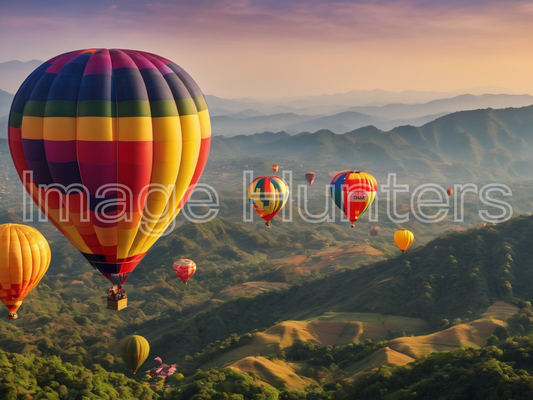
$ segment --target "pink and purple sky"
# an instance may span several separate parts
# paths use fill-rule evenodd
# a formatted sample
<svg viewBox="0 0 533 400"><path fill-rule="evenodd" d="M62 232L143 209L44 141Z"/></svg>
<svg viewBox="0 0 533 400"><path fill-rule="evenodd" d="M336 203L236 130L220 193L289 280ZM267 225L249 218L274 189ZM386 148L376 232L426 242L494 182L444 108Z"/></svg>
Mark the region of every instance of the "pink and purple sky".
<svg viewBox="0 0 533 400"><path fill-rule="evenodd" d="M107 0L0 0L0 62L12 60L27 61L33 59L46 60L58 54L75 49L97 47L140 49L167 57L187 70L206 93L224 97L274 98L338 93L359 89L450 91L489 85L506 88L515 93L533 93L533 1L496 0L492 1L384 0L371 1L285 0L181 0L175 1Z"/></svg>

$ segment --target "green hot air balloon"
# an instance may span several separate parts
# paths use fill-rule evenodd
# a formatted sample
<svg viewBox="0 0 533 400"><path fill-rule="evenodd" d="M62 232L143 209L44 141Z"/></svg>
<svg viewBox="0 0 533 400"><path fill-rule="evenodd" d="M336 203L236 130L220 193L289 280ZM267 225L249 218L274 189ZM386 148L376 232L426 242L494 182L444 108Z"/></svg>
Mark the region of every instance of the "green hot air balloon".
<svg viewBox="0 0 533 400"><path fill-rule="evenodd" d="M124 361L130 368L134 374L136 373L139 368L144 362L147 358L149 354L150 348L148 341L144 337L137 335L130 335L123 339L120 345L120 353Z"/></svg>

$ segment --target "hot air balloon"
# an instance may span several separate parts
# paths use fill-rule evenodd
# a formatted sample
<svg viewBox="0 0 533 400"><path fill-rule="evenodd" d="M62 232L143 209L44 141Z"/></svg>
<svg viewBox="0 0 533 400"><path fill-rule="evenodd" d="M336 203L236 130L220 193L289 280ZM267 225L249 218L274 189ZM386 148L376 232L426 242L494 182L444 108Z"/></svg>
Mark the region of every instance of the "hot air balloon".
<svg viewBox="0 0 533 400"><path fill-rule="evenodd" d="M449 188L448 187L446 191L449 197L450 196L453 194L453 189Z"/></svg>
<svg viewBox="0 0 533 400"><path fill-rule="evenodd" d="M404 254L406 250L410 247L414 240L414 236L413 233L408 230L404 228L403 228L399 230L394 234L394 240L396 244L401 251L402 254Z"/></svg>
<svg viewBox="0 0 533 400"><path fill-rule="evenodd" d="M132 371L135 374L139 368L144 362L147 358L149 354L150 348L148 341L144 337L137 335L130 335L123 339L120 344L120 354L124 361Z"/></svg>
<svg viewBox="0 0 533 400"><path fill-rule="evenodd" d="M184 70L166 58L141 51L112 49L89 49L70 52L54 57L37 68L24 82L15 96L10 113L8 130L10 151L19 176L35 202L50 220L85 257L91 265L111 281L116 292L153 244L172 222L185 203L201 175L208 157L211 137L210 121L207 106L200 88Z"/></svg>
<svg viewBox="0 0 533 400"><path fill-rule="evenodd" d="M313 172L307 172L305 175L305 177L310 187L313 183L315 178L315 173Z"/></svg>
<svg viewBox="0 0 533 400"><path fill-rule="evenodd" d="M279 166L275 164L273 166L272 164L272 169L276 174L277 170L278 172Z"/></svg>
<svg viewBox="0 0 533 400"><path fill-rule="evenodd" d="M173 263L173 267L178 277L186 284L189 279L196 271L196 264L192 260L186 259L182 259Z"/></svg>
<svg viewBox="0 0 533 400"><path fill-rule="evenodd" d="M378 236L379 232L379 227L377 226L372 226L369 231L369 235L372 236Z"/></svg>
<svg viewBox="0 0 533 400"><path fill-rule="evenodd" d="M156 367L160 366L162 363L162 359L160 357L156 357L154 360Z"/></svg>
<svg viewBox="0 0 533 400"><path fill-rule="evenodd" d="M355 171L347 170L339 173L333 178L330 184L330 194L338 208L347 216L351 223L352 229L360 215L364 213L374 200L377 189L377 183L374 177L368 173L361 171Z"/></svg>
<svg viewBox="0 0 533 400"><path fill-rule="evenodd" d="M26 295L38 284L48 269L51 258L50 248L47 241L40 232L30 226L15 224L0 225L0 300L9 309L8 319L14 319L18 318L17 312Z"/></svg>
<svg viewBox="0 0 533 400"><path fill-rule="evenodd" d="M248 198L250 202L255 210L265 222L266 226L270 226L270 221L283 207L287 201L289 196L289 188L285 181L276 176L260 176L252 181L248 187Z"/></svg>

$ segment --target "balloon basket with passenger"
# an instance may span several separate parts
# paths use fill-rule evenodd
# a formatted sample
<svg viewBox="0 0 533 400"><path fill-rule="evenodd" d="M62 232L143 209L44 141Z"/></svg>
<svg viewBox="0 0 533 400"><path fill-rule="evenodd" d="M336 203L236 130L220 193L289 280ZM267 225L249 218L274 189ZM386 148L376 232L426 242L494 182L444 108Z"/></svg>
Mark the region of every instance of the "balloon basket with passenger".
<svg viewBox="0 0 533 400"><path fill-rule="evenodd" d="M107 309L118 311L127 308L127 296L125 291L121 285L115 285L109 289L107 300Z"/></svg>

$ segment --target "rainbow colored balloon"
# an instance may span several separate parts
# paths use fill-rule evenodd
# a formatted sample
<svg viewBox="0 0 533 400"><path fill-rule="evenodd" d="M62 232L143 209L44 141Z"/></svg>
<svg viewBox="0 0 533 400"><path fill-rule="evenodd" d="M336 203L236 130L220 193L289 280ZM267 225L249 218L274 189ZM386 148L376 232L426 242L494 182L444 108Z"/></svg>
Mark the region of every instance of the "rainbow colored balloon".
<svg viewBox="0 0 533 400"><path fill-rule="evenodd" d="M373 176L363 171L351 171L350 170L340 172L333 178L330 184L330 194L338 208L347 216L351 223L352 229L360 215L364 213L373 202L377 191L377 182Z"/></svg>
<svg viewBox="0 0 533 400"><path fill-rule="evenodd" d="M70 52L54 57L37 68L24 82L15 96L9 118L9 145L16 169L35 202L61 232L79 249L89 262L114 284L122 284L158 238L176 217L201 175L208 157L211 135L210 119L205 99L199 87L183 69L166 58L140 51L113 49L89 49ZM33 177L24 176L26 172L31 172Z"/></svg>
<svg viewBox="0 0 533 400"><path fill-rule="evenodd" d="M287 201L289 196L289 190L288 186L284 180L276 176L260 176L252 181L248 187L248 198L250 203L256 211L265 222L266 226L270 226L270 222L274 217L283 207Z"/></svg>

